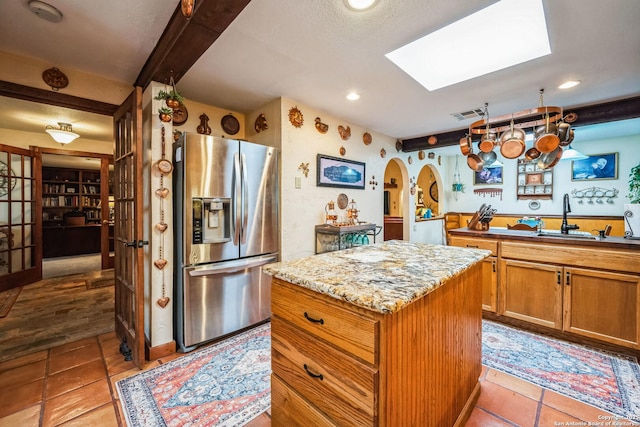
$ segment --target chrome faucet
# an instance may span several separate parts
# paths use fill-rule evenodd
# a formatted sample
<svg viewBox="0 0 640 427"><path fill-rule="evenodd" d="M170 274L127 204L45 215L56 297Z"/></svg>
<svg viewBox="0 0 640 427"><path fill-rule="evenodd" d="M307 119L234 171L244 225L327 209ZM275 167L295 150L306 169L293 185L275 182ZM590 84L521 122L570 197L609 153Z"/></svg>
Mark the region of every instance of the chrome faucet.
<svg viewBox="0 0 640 427"><path fill-rule="evenodd" d="M567 213L571 212L571 208L569 202L569 195L565 192L563 202L563 219L561 227L561 234L568 234L570 230L575 230L579 229L579 226L574 224L568 224L567 219Z"/></svg>

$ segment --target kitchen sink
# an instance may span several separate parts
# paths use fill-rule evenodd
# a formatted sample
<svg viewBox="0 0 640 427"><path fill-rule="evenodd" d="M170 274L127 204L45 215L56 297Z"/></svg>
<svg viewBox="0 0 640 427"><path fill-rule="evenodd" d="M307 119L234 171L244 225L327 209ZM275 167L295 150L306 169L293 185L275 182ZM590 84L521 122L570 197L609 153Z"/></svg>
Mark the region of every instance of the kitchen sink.
<svg viewBox="0 0 640 427"><path fill-rule="evenodd" d="M571 238L576 239L585 239L596 240L597 237L587 232L571 232L568 234L564 234L557 230L545 230L537 233L538 236L547 237Z"/></svg>

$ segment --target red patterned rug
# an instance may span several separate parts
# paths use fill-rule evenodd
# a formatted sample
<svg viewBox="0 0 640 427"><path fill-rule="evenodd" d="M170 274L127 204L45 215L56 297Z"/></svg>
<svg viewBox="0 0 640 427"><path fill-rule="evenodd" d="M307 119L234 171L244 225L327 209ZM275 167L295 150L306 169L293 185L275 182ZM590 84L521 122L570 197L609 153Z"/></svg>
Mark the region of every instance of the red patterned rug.
<svg viewBox="0 0 640 427"><path fill-rule="evenodd" d="M483 320L483 364L583 402L633 422L640 422L640 366L636 358L570 343L516 329L494 322ZM611 424L607 425L630 425L630 424Z"/></svg>
<svg viewBox="0 0 640 427"><path fill-rule="evenodd" d="M270 408L271 343L269 322L215 344L192 352L187 355L147 371L117 382L117 387L129 427L169 426L203 426L242 426Z"/></svg>

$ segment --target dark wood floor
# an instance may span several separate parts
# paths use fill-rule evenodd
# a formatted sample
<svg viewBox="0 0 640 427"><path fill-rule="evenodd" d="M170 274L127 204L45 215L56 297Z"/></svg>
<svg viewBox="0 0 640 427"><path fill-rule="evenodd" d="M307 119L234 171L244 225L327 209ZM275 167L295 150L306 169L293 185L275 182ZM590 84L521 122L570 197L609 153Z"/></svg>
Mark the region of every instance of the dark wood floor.
<svg viewBox="0 0 640 427"><path fill-rule="evenodd" d="M113 274L113 270L102 271L48 279L23 287L12 309L5 318L0 318L0 362L4 361L86 338L114 331L114 286L109 286L87 289L87 282L99 281Z"/></svg>

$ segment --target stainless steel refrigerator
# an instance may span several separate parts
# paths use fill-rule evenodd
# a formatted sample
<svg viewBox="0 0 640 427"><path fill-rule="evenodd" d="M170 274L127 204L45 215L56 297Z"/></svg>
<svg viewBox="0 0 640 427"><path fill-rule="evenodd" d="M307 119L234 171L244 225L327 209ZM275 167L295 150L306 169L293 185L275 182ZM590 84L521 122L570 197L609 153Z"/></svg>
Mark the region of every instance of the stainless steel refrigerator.
<svg viewBox="0 0 640 427"><path fill-rule="evenodd" d="M262 266L278 259L278 154L276 149L239 140L232 140L196 134L185 133L174 148L174 184L175 258L180 264L175 270L175 334L180 351L190 351L200 344L260 322L270 317L270 295L271 277L262 271Z"/></svg>

